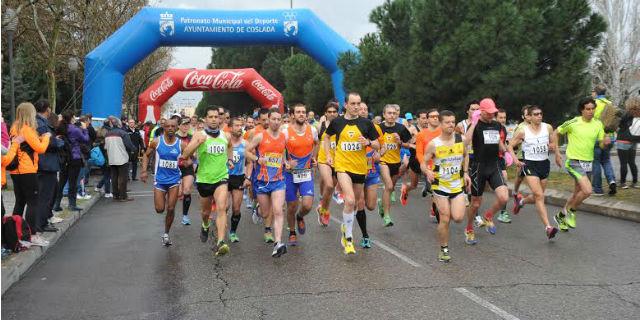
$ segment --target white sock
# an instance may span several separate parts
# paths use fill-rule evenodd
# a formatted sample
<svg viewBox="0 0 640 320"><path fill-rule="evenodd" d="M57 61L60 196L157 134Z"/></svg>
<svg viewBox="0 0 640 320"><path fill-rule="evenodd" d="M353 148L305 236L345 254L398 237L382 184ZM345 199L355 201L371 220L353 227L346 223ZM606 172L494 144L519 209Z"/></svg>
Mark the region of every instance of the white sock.
<svg viewBox="0 0 640 320"><path fill-rule="evenodd" d="M345 233L345 237L348 238L352 238L353 221L354 221L355 212L345 213L343 211L343 222L345 225L345 229L346 229Z"/></svg>

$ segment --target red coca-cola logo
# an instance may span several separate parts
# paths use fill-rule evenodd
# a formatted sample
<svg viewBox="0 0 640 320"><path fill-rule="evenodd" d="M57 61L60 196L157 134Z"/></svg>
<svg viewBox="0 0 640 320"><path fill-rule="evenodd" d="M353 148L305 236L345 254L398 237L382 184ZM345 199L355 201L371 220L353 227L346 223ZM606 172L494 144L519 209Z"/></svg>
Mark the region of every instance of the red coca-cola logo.
<svg viewBox="0 0 640 320"><path fill-rule="evenodd" d="M265 86L261 81L256 79L257 80L252 81L252 86L256 88L263 96L270 100L275 100L277 96L275 92Z"/></svg>
<svg viewBox="0 0 640 320"><path fill-rule="evenodd" d="M170 78L165 78L158 87L150 92L150 101L154 101L159 97L169 90L173 85L173 80Z"/></svg>
<svg viewBox="0 0 640 320"><path fill-rule="evenodd" d="M197 70L195 70L188 73L183 82L184 89L202 89L225 90L238 90L243 88L243 81L241 77L243 76L244 72L223 71L217 74L209 73L200 74Z"/></svg>

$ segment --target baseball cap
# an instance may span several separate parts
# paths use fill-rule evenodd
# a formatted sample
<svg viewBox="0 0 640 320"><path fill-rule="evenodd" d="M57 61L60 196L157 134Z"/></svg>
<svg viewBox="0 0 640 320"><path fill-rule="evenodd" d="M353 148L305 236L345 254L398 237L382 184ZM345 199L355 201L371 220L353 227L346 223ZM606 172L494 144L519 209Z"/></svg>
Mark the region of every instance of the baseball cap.
<svg viewBox="0 0 640 320"><path fill-rule="evenodd" d="M180 121L179 120L179 124L186 124L190 123L191 119L188 117L182 117Z"/></svg>
<svg viewBox="0 0 640 320"><path fill-rule="evenodd" d="M408 120L413 120L413 117L411 113L406 113L405 115L405 119Z"/></svg>
<svg viewBox="0 0 640 320"><path fill-rule="evenodd" d="M480 104L480 106L479 110L484 112L491 113L497 113L498 111L493 100L489 98L484 98L486 99L481 100L479 106Z"/></svg>

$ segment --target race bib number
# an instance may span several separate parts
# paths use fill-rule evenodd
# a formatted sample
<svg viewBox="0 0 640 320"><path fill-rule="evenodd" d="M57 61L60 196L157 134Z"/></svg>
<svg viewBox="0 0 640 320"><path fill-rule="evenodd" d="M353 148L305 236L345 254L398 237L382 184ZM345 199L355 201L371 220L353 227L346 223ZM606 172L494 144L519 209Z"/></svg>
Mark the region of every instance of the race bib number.
<svg viewBox="0 0 640 320"><path fill-rule="evenodd" d="M311 170L298 170L292 172L293 178L293 182L296 183L311 181L312 176L311 174Z"/></svg>
<svg viewBox="0 0 640 320"><path fill-rule="evenodd" d="M485 130L484 132L483 130L484 143L487 144L498 144L500 140L500 138L499 131L495 130Z"/></svg>
<svg viewBox="0 0 640 320"><path fill-rule="evenodd" d="M216 144L212 144L207 147L207 152L211 154L219 154L226 153L226 145Z"/></svg>
<svg viewBox="0 0 640 320"><path fill-rule="evenodd" d="M592 162L580 161L579 162L579 163L582 168L585 172L591 172L592 170Z"/></svg>
<svg viewBox="0 0 640 320"><path fill-rule="evenodd" d="M166 160L159 159L159 167L169 169L177 169L178 167L178 161Z"/></svg>
<svg viewBox="0 0 640 320"><path fill-rule="evenodd" d="M330 148L331 150L335 150L336 146L336 142L335 141L331 141L330 144Z"/></svg>
<svg viewBox="0 0 640 320"><path fill-rule="evenodd" d="M544 144L540 144L542 145L532 145L530 149L530 152L533 154L538 154L542 155L544 154L548 154L548 145Z"/></svg>
<svg viewBox="0 0 640 320"><path fill-rule="evenodd" d="M385 146L386 150L397 150L398 148L398 144L394 143L386 143Z"/></svg>
<svg viewBox="0 0 640 320"><path fill-rule="evenodd" d="M267 167L276 168L280 168L282 165L282 154L276 153L266 153L265 156L266 162L265 162Z"/></svg>
<svg viewBox="0 0 640 320"><path fill-rule="evenodd" d="M240 162L241 157L239 153L240 152L234 151L233 152L233 156L232 160L235 164L236 163Z"/></svg>
<svg viewBox="0 0 640 320"><path fill-rule="evenodd" d="M450 180L451 178L455 176L459 176L461 169L460 165L449 164L445 164L440 166L439 175L440 175L440 179L445 180Z"/></svg>
<svg viewBox="0 0 640 320"><path fill-rule="evenodd" d="M343 142L342 141L341 146L342 151L352 152L359 151L363 150L363 145L359 142Z"/></svg>

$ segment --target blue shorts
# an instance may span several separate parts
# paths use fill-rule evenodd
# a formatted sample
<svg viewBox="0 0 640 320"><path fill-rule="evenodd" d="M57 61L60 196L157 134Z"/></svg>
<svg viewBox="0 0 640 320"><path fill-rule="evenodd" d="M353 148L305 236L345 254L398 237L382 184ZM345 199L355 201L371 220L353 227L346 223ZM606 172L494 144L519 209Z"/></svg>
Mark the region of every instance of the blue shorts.
<svg viewBox="0 0 640 320"><path fill-rule="evenodd" d="M405 157L410 157L411 155L410 150L406 148L401 148L400 157L401 158L401 162L403 161Z"/></svg>
<svg viewBox="0 0 640 320"><path fill-rule="evenodd" d="M257 180L255 184L256 194L256 195L263 194L270 194L275 191L284 190L285 188L285 181L283 180L273 181L267 182L259 180Z"/></svg>
<svg viewBox="0 0 640 320"><path fill-rule="evenodd" d="M154 182L154 188L155 188L163 192L167 192L172 188L179 186L181 184L181 180L176 183L167 184L163 184L156 182Z"/></svg>
<svg viewBox="0 0 640 320"><path fill-rule="evenodd" d="M252 193L254 197L254 199L257 194L257 184L256 186L257 180L257 175L256 170L252 170L250 178L251 183Z"/></svg>
<svg viewBox="0 0 640 320"><path fill-rule="evenodd" d="M365 180L364 186L366 188L372 185L376 185L381 183L380 176L381 175L377 174L375 175L367 176Z"/></svg>
<svg viewBox="0 0 640 320"><path fill-rule="evenodd" d="M302 197L308 196L313 197L314 195L314 184L313 175L311 176L311 180L303 182L297 183L293 183L293 175L289 172L284 172L285 181L286 185L286 196L285 198L286 202L290 202L298 200L298 194Z"/></svg>

